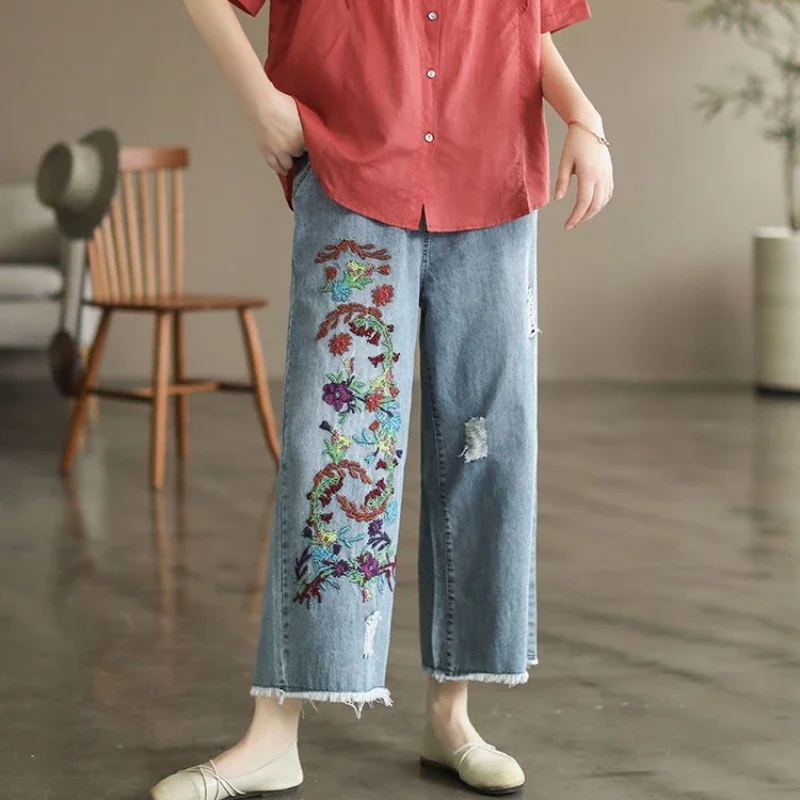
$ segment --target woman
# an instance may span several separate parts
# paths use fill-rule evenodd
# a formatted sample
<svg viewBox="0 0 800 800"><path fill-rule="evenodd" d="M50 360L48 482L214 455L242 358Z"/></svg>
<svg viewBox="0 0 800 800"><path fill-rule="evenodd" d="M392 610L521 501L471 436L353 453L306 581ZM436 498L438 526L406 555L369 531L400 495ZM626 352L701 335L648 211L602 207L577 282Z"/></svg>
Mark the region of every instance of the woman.
<svg viewBox="0 0 800 800"><path fill-rule="evenodd" d="M344 702L360 713L365 703L392 702L384 683L395 575L399 512L418 327L422 357L422 499L419 588L422 662L430 678L422 758L427 765L453 770L467 786L488 794L512 793L525 782L518 762L483 742L466 711L468 682L523 684L537 659L535 553L536 501L537 211L550 197L544 99L569 126L554 192L561 200L577 175L577 198L565 228L584 224L608 203L613 189L611 160L600 116L579 87L552 41L551 33L591 16L586 0L272 0L267 68L263 69L227 0L183 0L241 102L268 165L278 174L296 217L280 475L270 570L253 690L256 712L241 742L211 762L170 776L151 790L154 800L256 796L297 787L304 779L296 745L303 700ZM254 16L266 0L232 0Z"/></svg>

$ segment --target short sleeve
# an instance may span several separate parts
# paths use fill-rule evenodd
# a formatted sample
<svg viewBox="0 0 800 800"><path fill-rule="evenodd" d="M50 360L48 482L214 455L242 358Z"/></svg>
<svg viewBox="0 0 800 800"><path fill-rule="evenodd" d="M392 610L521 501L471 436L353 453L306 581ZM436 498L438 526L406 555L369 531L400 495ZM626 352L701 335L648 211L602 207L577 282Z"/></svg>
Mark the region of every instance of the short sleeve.
<svg viewBox="0 0 800 800"><path fill-rule="evenodd" d="M577 23L591 18L591 11L587 0L541 0L542 33L553 33Z"/></svg>
<svg viewBox="0 0 800 800"><path fill-rule="evenodd" d="M257 15L265 4L266 0L229 0L236 7L254 17Z"/></svg>

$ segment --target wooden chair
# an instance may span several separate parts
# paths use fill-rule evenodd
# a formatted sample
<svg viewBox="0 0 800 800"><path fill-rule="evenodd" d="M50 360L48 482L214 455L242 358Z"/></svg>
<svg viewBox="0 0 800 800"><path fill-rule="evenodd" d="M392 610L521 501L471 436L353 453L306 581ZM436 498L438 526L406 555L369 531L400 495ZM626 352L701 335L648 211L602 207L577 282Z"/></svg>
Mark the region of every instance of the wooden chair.
<svg viewBox="0 0 800 800"><path fill-rule="evenodd" d="M150 459L150 477L153 488L161 488L164 484L168 398L175 399L177 452L181 458L188 454L188 395L214 391L245 391L253 394L266 441L277 463L279 456L279 445L260 342L252 310L266 306L265 298L188 294L183 291L184 253L184 202L183 171L189 164L187 149L147 148L122 148L120 169L121 187L108 213L88 244L89 263L93 294L90 304L100 309L101 317L87 362L83 388L73 410L70 429L61 464L62 472L68 472L78 451L91 397L118 399L152 404ZM211 380L188 380L185 371L184 317L187 313L232 310L239 316L251 381L243 384ZM155 316L152 385L142 389L123 390L97 387L98 374L114 312L146 313Z"/></svg>

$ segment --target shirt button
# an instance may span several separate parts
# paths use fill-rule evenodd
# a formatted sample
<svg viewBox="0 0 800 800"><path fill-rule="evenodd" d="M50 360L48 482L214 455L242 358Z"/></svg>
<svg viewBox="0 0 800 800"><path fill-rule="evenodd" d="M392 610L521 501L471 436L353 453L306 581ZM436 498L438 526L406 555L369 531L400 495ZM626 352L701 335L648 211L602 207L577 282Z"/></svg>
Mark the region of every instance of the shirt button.
<svg viewBox="0 0 800 800"><path fill-rule="evenodd" d="M433 69L429 69L426 74L428 78L432 79L436 77L437 72Z"/></svg>
<svg viewBox="0 0 800 800"><path fill-rule="evenodd" d="M433 142L435 137L434 137L433 133L429 132L425 134L424 139L426 142L431 143Z"/></svg>
<svg viewBox="0 0 800 800"><path fill-rule="evenodd" d="M438 15L436 11L432 11L428 13L428 18L429 20L434 21L438 19Z"/></svg>

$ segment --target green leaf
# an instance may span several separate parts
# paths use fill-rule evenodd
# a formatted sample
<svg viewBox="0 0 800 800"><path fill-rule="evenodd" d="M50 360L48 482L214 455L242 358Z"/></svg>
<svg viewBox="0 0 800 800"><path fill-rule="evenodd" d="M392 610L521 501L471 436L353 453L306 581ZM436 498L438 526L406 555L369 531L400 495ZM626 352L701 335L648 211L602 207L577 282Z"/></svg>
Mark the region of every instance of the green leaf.
<svg viewBox="0 0 800 800"><path fill-rule="evenodd" d="M345 383L347 378L348 377L344 374L340 372L338 373L331 373L327 375L328 381L332 383Z"/></svg>
<svg viewBox="0 0 800 800"><path fill-rule="evenodd" d="M325 443L325 451L326 455L330 458L333 463L338 463L341 459L341 455L338 448L328 439Z"/></svg>

